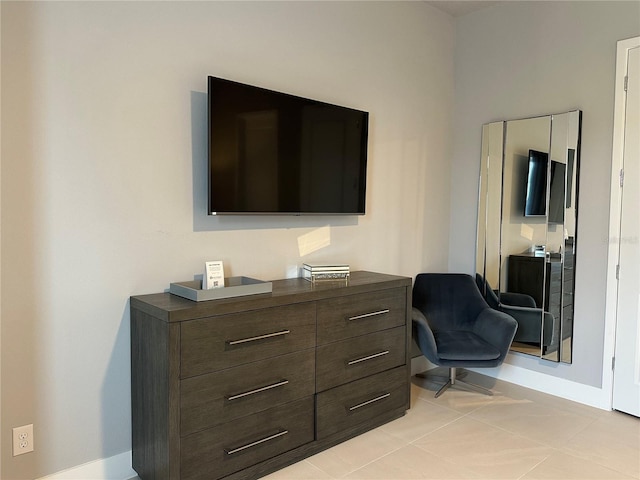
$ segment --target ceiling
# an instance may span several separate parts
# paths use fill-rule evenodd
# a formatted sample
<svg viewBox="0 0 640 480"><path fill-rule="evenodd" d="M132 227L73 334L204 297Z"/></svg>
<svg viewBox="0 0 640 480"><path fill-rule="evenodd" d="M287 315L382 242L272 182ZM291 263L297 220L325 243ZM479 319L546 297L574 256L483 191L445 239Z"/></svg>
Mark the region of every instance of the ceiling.
<svg viewBox="0 0 640 480"><path fill-rule="evenodd" d="M455 17L457 17L485 8L493 6L498 4L505 3L504 1L473 0L443 0L441 1L427 1L425 2Z"/></svg>

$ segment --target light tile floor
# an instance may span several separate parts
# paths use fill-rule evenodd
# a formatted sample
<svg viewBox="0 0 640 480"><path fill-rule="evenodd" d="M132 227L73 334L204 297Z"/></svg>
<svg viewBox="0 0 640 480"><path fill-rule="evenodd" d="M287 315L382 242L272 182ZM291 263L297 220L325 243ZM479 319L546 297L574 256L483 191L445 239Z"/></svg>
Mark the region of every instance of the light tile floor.
<svg viewBox="0 0 640 480"><path fill-rule="evenodd" d="M489 388L495 393L492 397L459 389L449 389L437 400L434 395L439 386L431 381L412 377L411 408L403 417L265 477L269 480L407 480L411 479L454 480L476 479L485 480L599 480L640 479L640 419L622 413L600 410L470 372L466 380Z"/></svg>
<svg viewBox="0 0 640 480"><path fill-rule="evenodd" d="M457 389L448 389L438 400L433 397L437 387L435 383L413 377L411 409L401 418L265 477L269 480L312 480L335 479L366 480L455 479L589 480L640 479L640 419L617 412L604 411L548 395L470 372L466 380L492 388L494 397Z"/></svg>

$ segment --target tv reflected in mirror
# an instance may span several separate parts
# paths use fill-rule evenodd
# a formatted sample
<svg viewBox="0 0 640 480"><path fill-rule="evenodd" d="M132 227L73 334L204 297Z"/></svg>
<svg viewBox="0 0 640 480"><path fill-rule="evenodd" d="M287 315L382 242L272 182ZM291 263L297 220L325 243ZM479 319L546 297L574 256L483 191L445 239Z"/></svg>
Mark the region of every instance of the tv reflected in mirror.
<svg viewBox="0 0 640 480"><path fill-rule="evenodd" d="M525 207L524 217L548 216L548 223L563 223L566 200L566 165L560 162L552 161L550 166L547 153L529 149L529 160L527 177ZM549 186L547 180L550 173ZM549 194L547 197L547 188L549 188Z"/></svg>
<svg viewBox="0 0 640 480"><path fill-rule="evenodd" d="M538 216L546 216L546 211L547 173L548 167L548 157L547 153L534 150L529 150L529 159L526 188L525 212L524 213L525 217Z"/></svg>

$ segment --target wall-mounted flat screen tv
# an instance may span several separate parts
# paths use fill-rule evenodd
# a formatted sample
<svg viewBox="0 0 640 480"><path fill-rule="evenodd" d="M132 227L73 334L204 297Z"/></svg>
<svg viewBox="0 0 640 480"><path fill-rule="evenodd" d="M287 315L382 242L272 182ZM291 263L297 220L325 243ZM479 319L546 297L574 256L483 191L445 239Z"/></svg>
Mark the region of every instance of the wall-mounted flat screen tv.
<svg viewBox="0 0 640 480"><path fill-rule="evenodd" d="M209 76L208 81L208 213L212 215L233 214L291 214L363 215L365 211L368 127L368 116L367 112Z"/></svg>
<svg viewBox="0 0 640 480"><path fill-rule="evenodd" d="M548 223L564 223L566 181L566 165L560 162L554 161L549 165L547 153L529 149L529 159L526 188L525 211L525 217L548 216ZM550 175L549 194L547 199L548 173ZM547 212L547 200L549 208Z"/></svg>

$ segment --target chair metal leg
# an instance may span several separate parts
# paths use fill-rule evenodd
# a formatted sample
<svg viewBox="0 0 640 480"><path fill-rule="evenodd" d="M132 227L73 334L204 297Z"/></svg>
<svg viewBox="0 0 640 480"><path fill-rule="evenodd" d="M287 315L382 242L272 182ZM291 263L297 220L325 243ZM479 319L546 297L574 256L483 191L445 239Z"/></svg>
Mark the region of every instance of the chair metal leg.
<svg viewBox="0 0 640 480"><path fill-rule="evenodd" d="M437 398L449 388L453 385L449 379L437 392L436 391L435 398Z"/></svg>
<svg viewBox="0 0 640 480"><path fill-rule="evenodd" d="M466 382L462 381L458 381L455 385L460 384L464 388L484 394L489 396L493 396L493 392L492 391L480 386Z"/></svg>
<svg viewBox="0 0 640 480"><path fill-rule="evenodd" d="M493 392L483 387L460 380L465 377L467 373L463 371L458 374L456 367L450 367L449 372L449 377L447 381L435 394L435 398L437 398L448 389L453 386L460 385L462 388L480 393L490 396L493 396ZM428 375L426 371L416 375L417 377L424 378L444 378L443 376L433 375Z"/></svg>
<svg viewBox="0 0 640 480"><path fill-rule="evenodd" d="M429 380L434 379L449 380L451 374L445 375L430 374L431 370L427 370L427 371L415 374L416 377ZM464 378L468 375L467 371L462 369L457 372L456 379L459 381Z"/></svg>

